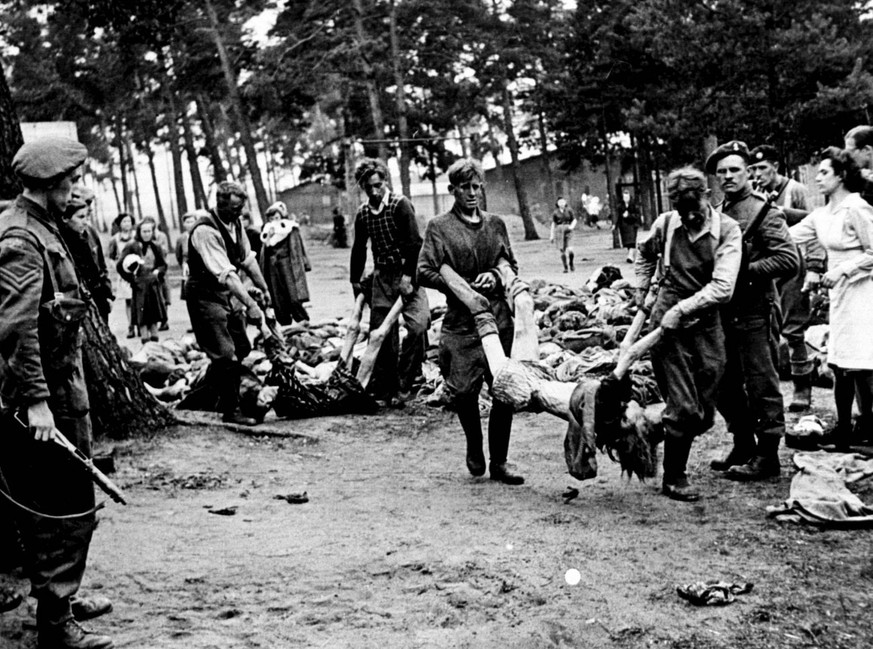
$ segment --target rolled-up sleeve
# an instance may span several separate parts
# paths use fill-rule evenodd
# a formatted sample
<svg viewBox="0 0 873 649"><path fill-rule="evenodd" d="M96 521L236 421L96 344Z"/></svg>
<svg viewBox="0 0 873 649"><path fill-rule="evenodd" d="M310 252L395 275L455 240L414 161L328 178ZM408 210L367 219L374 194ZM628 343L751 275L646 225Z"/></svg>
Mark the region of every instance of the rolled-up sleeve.
<svg viewBox="0 0 873 649"><path fill-rule="evenodd" d="M683 316L689 316L702 309L718 304L727 303L732 297L742 260L742 234L738 225L734 221L728 222L722 219L721 224L722 232L714 253L714 266L711 280L693 295L679 302L677 308Z"/></svg>
<svg viewBox="0 0 873 649"><path fill-rule="evenodd" d="M190 243L200 255L206 267L222 284L226 284L228 276L232 273L238 276L237 270L230 261L220 234L217 230L211 227L202 226L195 228L191 235ZM245 261L254 257L249 246Z"/></svg>

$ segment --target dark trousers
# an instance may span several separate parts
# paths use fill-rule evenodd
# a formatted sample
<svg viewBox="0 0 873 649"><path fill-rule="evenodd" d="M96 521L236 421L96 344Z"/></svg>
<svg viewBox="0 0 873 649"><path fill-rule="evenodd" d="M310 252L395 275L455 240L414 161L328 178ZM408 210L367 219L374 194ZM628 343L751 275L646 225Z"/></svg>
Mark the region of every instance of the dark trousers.
<svg viewBox="0 0 873 649"><path fill-rule="evenodd" d="M661 339L652 352L652 360L655 377L666 404L662 419L667 435L680 438L692 438L707 431L713 424L716 407L716 397L725 365L725 338L717 313L706 315L698 324L685 329L665 330Z"/></svg>
<svg viewBox="0 0 873 649"><path fill-rule="evenodd" d="M84 574L91 537L96 524L96 514L65 520L53 520L14 509L23 543L27 573L31 583L31 593L38 601L37 619L40 625L58 624L71 619L70 598L77 593ZM34 441L32 433L4 418L2 449L0 453L0 468L13 498L36 511L52 515L76 514L93 508L95 503L93 485L88 474L71 461L63 450L52 443ZM56 417L55 422L58 429L86 455L90 457L91 424L88 414L78 417Z"/></svg>
<svg viewBox="0 0 873 649"><path fill-rule="evenodd" d="M398 390L408 391L414 381L420 374L427 346L427 330L430 324L430 312L425 290L417 286L411 296L404 298L401 314L406 333L402 347L399 342L399 326L395 324L384 342L378 354L373 373L373 392L379 396L391 397L397 394ZM376 269L373 274L373 290L370 320L370 331L377 329L384 321L400 294L401 272L383 269Z"/></svg>
<svg viewBox="0 0 873 649"><path fill-rule="evenodd" d="M219 397L221 411L226 414L235 412L239 407L239 393L242 369L241 362L251 351L251 344L245 329L245 320L243 312L214 301L199 299L193 291L188 291L186 304L197 343L211 361L204 380L206 384L214 387Z"/></svg>
<svg viewBox="0 0 873 649"><path fill-rule="evenodd" d="M775 360L777 356L776 339L771 314L762 312L723 317L726 343L726 365L719 392L718 410L726 420L728 429L736 437L747 438L751 443L754 436L760 443L762 435L780 436L784 434L785 426L783 402Z"/></svg>
<svg viewBox="0 0 873 649"><path fill-rule="evenodd" d="M814 369L813 362L810 358L805 340L805 333L809 326L811 315L809 293L801 292L806 274L806 268L804 260L801 255L800 269L796 275L787 279L778 285L782 312L782 333L788 345L792 377L800 377L809 375Z"/></svg>

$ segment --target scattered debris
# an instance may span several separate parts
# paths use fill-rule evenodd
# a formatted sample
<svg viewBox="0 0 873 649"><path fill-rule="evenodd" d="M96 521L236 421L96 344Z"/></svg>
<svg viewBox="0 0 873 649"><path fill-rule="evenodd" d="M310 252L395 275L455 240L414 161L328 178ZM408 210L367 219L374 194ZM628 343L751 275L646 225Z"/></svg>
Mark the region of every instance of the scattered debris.
<svg viewBox="0 0 873 649"><path fill-rule="evenodd" d="M564 504L567 504L579 496L579 490L574 487L568 487L566 491L561 495L564 500Z"/></svg>
<svg viewBox="0 0 873 649"><path fill-rule="evenodd" d="M207 509L208 513L213 514L225 516L232 516L236 514L239 507L235 505L221 508L215 508Z"/></svg>
<svg viewBox="0 0 873 649"><path fill-rule="evenodd" d="M735 595L748 594L755 585L749 582L740 584L719 581L717 582L696 582L676 587L677 593L680 597L697 606L718 606L733 603L736 599Z"/></svg>
<svg viewBox="0 0 873 649"><path fill-rule="evenodd" d="M309 501L308 493L305 491L301 493L278 494L274 496L274 499L279 500L283 500L290 504L301 504L308 503Z"/></svg>

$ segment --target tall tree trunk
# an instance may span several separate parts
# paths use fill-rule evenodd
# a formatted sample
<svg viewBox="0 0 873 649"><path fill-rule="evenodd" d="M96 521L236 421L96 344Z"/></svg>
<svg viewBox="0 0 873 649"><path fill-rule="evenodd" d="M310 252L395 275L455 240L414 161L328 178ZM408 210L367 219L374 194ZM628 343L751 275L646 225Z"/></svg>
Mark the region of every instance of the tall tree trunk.
<svg viewBox="0 0 873 649"><path fill-rule="evenodd" d="M502 186L504 182L503 167L500 160L501 146L495 134L493 125L491 119L486 119L487 132L488 136L488 149L494 159L495 167L495 172L498 184Z"/></svg>
<svg viewBox="0 0 873 649"><path fill-rule="evenodd" d="M129 163L129 168L133 181L134 195L138 211L141 219L145 216L142 206L141 197L135 160L129 139L125 138L125 146Z"/></svg>
<svg viewBox="0 0 873 649"><path fill-rule="evenodd" d="M187 115L187 105L183 104L180 114L180 118L182 126L184 146L187 158L194 196L194 202L197 209L205 208L207 203L206 197L198 163L198 155L195 147L193 135L190 122Z"/></svg>
<svg viewBox="0 0 873 649"><path fill-rule="evenodd" d="M127 167L123 129L123 121L121 115L117 114L115 118L115 144L119 154L119 161L123 200L124 212L133 213L133 209L127 174Z"/></svg>
<svg viewBox="0 0 873 649"><path fill-rule="evenodd" d="M437 175L436 156L435 151L431 148L429 151L429 172L432 188L433 214L437 216L441 212L439 203L439 199L436 179Z"/></svg>
<svg viewBox="0 0 873 649"><path fill-rule="evenodd" d="M202 95L197 96L195 103L204 136L205 144L213 169L213 176L215 183L224 182L227 177L219 148L216 141L215 130L204 101Z"/></svg>
<svg viewBox="0 0 873 649"><path fill-rule="evenodd" d="M554 177L551 164L551 157L548 148L548 134L544 112L538 100L537 111L537 117L538 121L541 152L541 158L545 175L548 185L546 195L549 207L547 215L557 200Z"/></svg>
<svg viewBox="0 0 873 649"><path fill-rule="evenodd" d="M173 165L173 175L177 206L179 214L184 214L189 211L182 167L182 160L177 119L178 113L174 94L168 83L165 87L165 96L169 109L165 117L168 129L168 137Z"/></svg>
<svg viewBox="0 0 873 649"><path fill-rule="evenodd" d="M464 127L461 125L456 123L456 129L458 133L458 137L462 153L462 158L468 158L470 155L470 151L469 147L467 143L467 136Z"/></svg>
<svg viewBox="0 0 873 649"><path fill-rule="evenodd" d="M115 165L112 156L109 156L108 165L109 176L108 178L113 195L116 203L117 213L120 213L124 211L122 203L119 194L117 184L117 180L115 176Z"/></svg>
<svg viewBox="0 0 873 649"><path fill-rule="evenodd" d="M366 89L370 106L374 130L374 137L378 142L378 155L387 164L388 150L385 140L385 133L384 120L379 99L379 94L375 82L373 69L363 51L367 40L363 22L364 13L362 0L353 0L355 31L359 53L358 58L361 64Z"/></svg>
<svg viewBox="0 0 873 649"><path fill-rule="evenodd" d="M148 159L148 163L156 207L158 220L160 229L169 235L169 229L162 203L154 160L154 153L149 142L144 142L143 146Z"/></svg>
<svg viewBox="0 0 873 649"><path fill-rule="evenodd" d="M257 224L268 207L268 201L258 165L255 145L251 135L251 128L244 110L238 86L236 73L232 66L225 44L219 29L218 18L211 0L204 0L212 29L210 30L218 52L229 93L229 97L237 120L241 139L245 151L259 211L258 219L253 213L253 222Z"/></svg>
<svg viewBox="0 0 873 649"><path fill-rule="evenodd" d="M21 185L19 180L12 170L12 159L23 143L23 137L9 88L6 82L4 71L0 66L0 200L13 200L21 191Z"/></svg>
<svg viewBox="0 0 873 649"><path fill-rule="evenodd" d="M144 386L137 369L133 368L108 327L100 317L96 307L92 302L87 317L83 321L84 341L83 348L83 364L90 397L90 415L95 437L108 437L114 439L122 439L135 436L149 436L174 423L175 418L165 406L153 398Z"/></svg>
<svg viewBox="0 0 873 649"><path fill-rule="evenodd" d="M528 204L527 194L523 184L518 143L514 131L512 111L512 100L508 85L508 80L504 80L502 90L502 96L504 127L506 134L512 162L511 169L517 197L520 215L523 222L525 233L525 240L535 240L539 238Z"/></svg>
<svg viewBox="0 0 873 649"><path fill-rule="evenodd" d="M604 159L605 173L607 188L607 194L606 207L609 211L610 219L613 224L616 224L617 216L617 212L615 200L615 189L612 174L612 160L611 149L607 132L605 126L605 116L602 112L600 126L601 138L604 149ZM620 249L621 245L619 229L616 227L612 229L613 239L613 248Z"/></svg>
<svg viewBox="0 0 873 649"><path fill-rule="evenodd" d="M390 0L389 23L392 69L396 89L395 94L395 104L397 115L397 124L400 141L400 149L399 164L402 193L409 198L411 194L410 164L412 158L408 132L407 111L405 92L405 83L400 64L401 58L399 48L399 40L397 30L397 17L396 0Z"/></svg>
<svg viewBox="0 0 873 649"><path fill-rule="evenodd" d="M221 119L220 128L216 129L219 136L219 142L224 154L228 167L228 172L234 182L244 176L241 165L241 159L236 153L235 147L236 137L231 124L226 108L223 103L219 103ZM234 167L234 160L238 164L237 168Z"/></svg>

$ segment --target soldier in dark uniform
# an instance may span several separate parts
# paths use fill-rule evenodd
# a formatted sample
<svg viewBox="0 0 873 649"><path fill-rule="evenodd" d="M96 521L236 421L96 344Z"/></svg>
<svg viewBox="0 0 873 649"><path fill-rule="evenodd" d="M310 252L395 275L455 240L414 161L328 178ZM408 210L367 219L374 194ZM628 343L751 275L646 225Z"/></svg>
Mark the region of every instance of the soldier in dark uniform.
<svg viewBox="0 0 873 649"><path fill-rule="evenodd" d="M239 407L239 391L242 375L241 361L252 351L246 330L246 319L252 322L263 322L263 313L243 285L240 273L245 272L269 302L269 291L240 219L247 199L244 189L235 182L221 182L217 188L216 208L196 222L190 233L188 257L189 275L186 284L186 303L196 340L211 361L205 380L207 385L214 386L220 398L224 421L254 426L258 421L242 414Z"/></svg>
<svg viewBox="0 0 873 649"><path fill-rule="evenodd" d="M744 259L733 296L722 315L726 338L727 362L720 389L718 407L734 437L733 448L726 458L711 463L713 469L726 472L726 477L739 480L759 480L778 476L781 472L778 456L778 447L785 430L784 409L776 365L778 330L778 296L774 280L791 276L798 271L799 258L782 213L771 205L764 196L752 190L748 165L751 160L747 145L733 140L717 148L707 159L705 171L717 177L726 198L716 209L737 220L743 233Z"/></svg>
<svg viewBox="0 0 873 649"><path fill-rule="evenodd" d="M37 621L40 648L105 649L114 646L110 638L85 631L76 621L108 612L112 605L104 598L74 600L83 577L91 535L96 524L94 491L89 475L68 461L64 451L51 442L59 431L89 457L91 440L88 396L83 376L79 325L87 310L86 294L77 277L71 255L60 234L59 224L87 153L84 146L68 138L47 138L25 144L13 158L13 170L21 179L25 190L0 217L0 360L0 403L3 433L0 466L13 498L41 514L68 517L62 520L24 512L19 517L33 596L38 600ZM21 428L16 419L25 423L31 434Z"/></svg>

